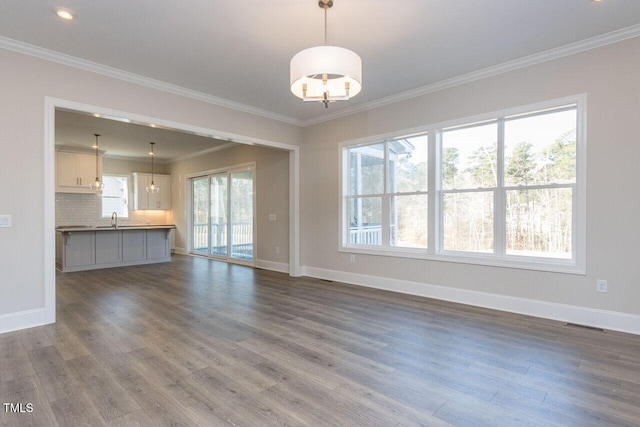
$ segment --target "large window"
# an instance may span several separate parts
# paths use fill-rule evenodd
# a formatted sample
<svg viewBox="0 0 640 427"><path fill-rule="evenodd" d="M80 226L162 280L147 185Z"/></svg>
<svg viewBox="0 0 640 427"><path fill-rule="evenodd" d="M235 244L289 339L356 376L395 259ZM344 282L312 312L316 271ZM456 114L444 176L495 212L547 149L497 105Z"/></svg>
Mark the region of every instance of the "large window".
<svg viewBox="0 0 640 427"><path fill-rule="evenodd" d="M417 248L426 248L428 240L428 213L427 134L390 140L384 142L347 148L348 166L348 188L347 203L349 244L359 246Z"/></svg>
<svg viewBox="0 0 640 427"><path fill-rule="evenodd" d="M417 135L343 146L343 205L342 250L396 256L405 256L569 272L582 272L584 267L584 135L584 101L582 97L568 99L440 125L425 126L424 132Z"/></svg>
<svg viewBox="0 0 640 427"><path fill-rule="evenodd" d="M111 217L113 212L117 213L118 217L123 218L128 217L128 178L125 176L117 176L103 175L103 180L105 187L102 193L101 206L102 218Z"/></svg>

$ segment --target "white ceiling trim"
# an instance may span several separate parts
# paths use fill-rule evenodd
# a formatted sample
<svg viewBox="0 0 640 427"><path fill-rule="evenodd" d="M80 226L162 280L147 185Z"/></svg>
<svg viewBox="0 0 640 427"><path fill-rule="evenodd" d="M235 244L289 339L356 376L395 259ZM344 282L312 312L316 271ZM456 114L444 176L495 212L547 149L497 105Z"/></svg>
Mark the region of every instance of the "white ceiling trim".
<svg viewBox="0 0 640 427"><path fill-rule="evenodd" d="M170 160L170 163L175 163L189 159L197 157L214 152L219 151L237 146L238 146L238 143L228 143L222 145L197 152L184 155Z"/></svg>
<svg viewBox="0 0 640 427"><path fill-rule="evenodd" d="M0 36L0 47L9 50L25 54L98 74L178 95L215 105L290 124L300 126L302 121L291 117L275 113L204 93L150 78L79 58L8 38Z"/></svg>
<svg viewBox="0 0 640 427"><path fill-rule="evenodd" d="M496 75L586 51L592 49L640 36L640 24L632 26L550 50L476 71L421 87L330 113L318 116L308 120L301 120L225 99L121 70L8 38L0 36L0 48L17 52L129 82L215 105L298 126L308 126L406 100Z"/></svg>
<svg viewBox="0 0 640 427"><path fill-rule="evenodd" d="M469 73L410 90L338 111L315 117L302 122L303 127L328 121L334 119L384 106L435 92L508 72L579 53L589 50L640 36L640 24L632 26L550 50Z"/></svg>

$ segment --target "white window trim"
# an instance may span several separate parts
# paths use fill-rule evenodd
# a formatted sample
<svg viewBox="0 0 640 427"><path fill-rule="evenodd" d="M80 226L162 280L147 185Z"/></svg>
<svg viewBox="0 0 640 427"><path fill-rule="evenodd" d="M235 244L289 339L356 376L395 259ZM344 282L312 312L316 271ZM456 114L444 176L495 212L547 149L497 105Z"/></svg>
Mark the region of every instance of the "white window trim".
<svg viewBox="0 0 640 427"><path fill-rule="evenodd" d="M586 197L587 175L587 128L586 124L587 106L587 96L585 93L551 100L418 127L355 140L343 141L338 145L338 158L341 166L339 180L340 196L339 209L339 252L407 258L511 268L585 275L586 271ZM441 192L437 191L436 177L439 176L439 145L436 140L440 129L461 125L557 107L576 103L577 120L576 137L576 183L570 185L574 188L573 219L573 258L567 260L551 258L498 254L483 254L442 250L440 219ZM404 135L412 135L418 133L427 133L429 140L428 166L429 240L427 249L398 248L387 246L376 246L350 245L347 231L348 221L348 181L348 162L347 149L358 146L372 144L394 139ZM496 247L500 250L503 246L501 242L496 242Z"/></svg>
<svg viewBox="0 0 640 427"><path fill-rule="evenodd" d="M127 194L126 198L127 204L126 202L127 208L127 215L121 218L129 218L129 212L130 192L131 188L130 187L131 180L129 175L121 174L102 174L103 180L105 176L110 177L121 178L125 178L127 183ZM101 218L105 219L106 218L111 218L111 214L103 214L103 194L100 194L100 201L99 205Z"/></svg>

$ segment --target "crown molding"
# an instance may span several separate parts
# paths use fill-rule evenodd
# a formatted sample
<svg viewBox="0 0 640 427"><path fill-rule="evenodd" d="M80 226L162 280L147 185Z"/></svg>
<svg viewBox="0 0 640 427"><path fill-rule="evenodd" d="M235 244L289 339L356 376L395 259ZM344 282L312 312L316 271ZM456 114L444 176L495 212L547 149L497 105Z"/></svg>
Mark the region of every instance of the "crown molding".
<svg viewBox="0 0 640 427"><path fill-rule="evenodd" d="M486 78L568 56L640 36L640 23L632 26L563 46L472 72L424 86L372 101L302 121L301 126L305 127L316 124L381 107L439 91Z"/></svg>
<svg viewBox="0 0 640 427"><path fill-rule="evenodd" d="M313 125L392 104L493 76L575 54L640 36L640 24L631 26L570 44L451 78L337 111L308 119L302 120L217 97L201 92L135 74L15 40L0 36L0 48L14 51L76 68L189 98L211 104L301 127Z"/></svg>
<svg viewBox="0 0 640 427"><path fill-rule="evenodd" d="M225 144L215 147L188 154L175 158L170 160L170 163L174 163L186 160L197 157L214 152L223 150L234 147L239 145L239 143L230 142Z"/></svg>
<svg viewBox="0 0 640 427"><path fill-rule="evenodd" d="M44 48L1 36L0 37L0 47L9 50L54 62L128 82L207 103L218 106L278 121L293 125L300 126L302 121L289 116L279 114L197 91L125 71Z"/></svg>

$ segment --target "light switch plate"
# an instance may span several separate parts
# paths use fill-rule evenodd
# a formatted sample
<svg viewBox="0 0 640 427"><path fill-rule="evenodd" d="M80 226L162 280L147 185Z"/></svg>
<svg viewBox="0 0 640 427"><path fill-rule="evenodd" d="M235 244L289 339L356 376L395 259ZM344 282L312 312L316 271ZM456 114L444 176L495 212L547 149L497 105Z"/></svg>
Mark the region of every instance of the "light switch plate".
<svg viewBox="0 0 640 427"><path fill-rule="evenodd" d="M0 227L2 227L7 228L12 227L12 216L10 215L0 215Z"/></svg>
<svg viewBox="0 0 640 427"><path fill-rule="evenodd" d="M269 220L271 221L275 221L276 219L276 214L269 214Z"/></svg>

